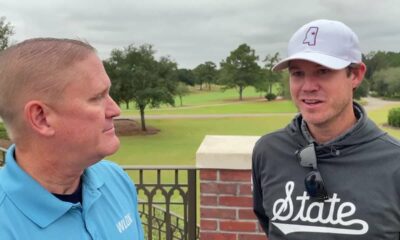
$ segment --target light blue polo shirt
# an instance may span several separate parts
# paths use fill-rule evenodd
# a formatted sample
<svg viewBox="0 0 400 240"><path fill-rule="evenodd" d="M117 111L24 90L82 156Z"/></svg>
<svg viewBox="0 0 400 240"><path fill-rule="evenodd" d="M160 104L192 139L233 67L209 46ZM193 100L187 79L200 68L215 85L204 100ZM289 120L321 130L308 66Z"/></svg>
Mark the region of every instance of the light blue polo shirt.
<svg viewBox="0 0 400 240"><path fill-rule="evenodd" d="M61 240L65 239L78 240L85 239L100 240L144 240L143 232L137 208L137 196L135 187L132 181L128 176L118 165L104 160L86 169L82 177L82 205L62 201L55 197L18 166L14 158L15 145L7 150L5 167L0 170L0 240L48 240Z"/></svg>

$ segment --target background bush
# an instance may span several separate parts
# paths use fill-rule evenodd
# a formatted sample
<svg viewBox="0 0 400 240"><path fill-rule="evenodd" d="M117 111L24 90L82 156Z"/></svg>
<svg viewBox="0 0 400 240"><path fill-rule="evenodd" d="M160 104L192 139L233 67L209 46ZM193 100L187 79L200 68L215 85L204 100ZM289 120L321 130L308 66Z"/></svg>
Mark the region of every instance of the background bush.
<svg viewBox="0 0 400 240"><path fill-rule="evenodd" d="M396 127L400 127L400 108L393 108L389 110L388 119L388 124L391 126Z"/></svg>
<svg viewBox="0 0 400 240"><path fill-rule="evenodd" d="M265 98L269 101L275 100L277 96L273 93L269 93L265 95Z"/></svg>

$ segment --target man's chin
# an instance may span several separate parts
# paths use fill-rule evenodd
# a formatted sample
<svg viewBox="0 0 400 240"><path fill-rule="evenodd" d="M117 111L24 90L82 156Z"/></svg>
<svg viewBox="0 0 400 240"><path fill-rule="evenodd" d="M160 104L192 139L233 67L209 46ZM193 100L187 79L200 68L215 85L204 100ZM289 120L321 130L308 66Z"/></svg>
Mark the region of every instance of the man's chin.
<svg viewBox="0 0 400 240"><path fill-rule="evenodd" d="M115 135L115 138L106 145L104 153L104 157L111 155L117 152L120 146L120 140Z"/></svg>
<svg viewBox="0 0 400 240"><path fill-rule="evenodd" d="M112 149L112 153L110 154L113 154L118 151L118 150L120 146L120 141L118 137L115 137L115 142Z"/></svg>
<svg viewBox="0 0 400 240"><path fill-rule="evenodd" d="M322 118L324 117L319 114L314 112L305 111L302 111L301 113L303 120L307 122L309 124L317 124L317 125L324 121Z"/></svg>

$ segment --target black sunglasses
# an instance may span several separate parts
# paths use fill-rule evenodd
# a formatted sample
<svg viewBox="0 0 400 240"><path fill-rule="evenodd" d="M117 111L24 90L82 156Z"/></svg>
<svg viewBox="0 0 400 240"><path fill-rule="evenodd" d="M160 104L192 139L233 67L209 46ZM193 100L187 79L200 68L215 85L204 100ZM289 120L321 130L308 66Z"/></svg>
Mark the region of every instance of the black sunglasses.
<svg viewBox="0 0 400 240"><path fill-rule="evenodd" d="M310 197L318 201L323 201L328 199L329 197L324 184L323 180L319 171L317 167L317 159L315 151L315 147L313 143L312 143L302 149L295 152L296 156L299 160L301 166L306 167L312 167L312 169L306 176L304 181L306 190Z"/></svg>

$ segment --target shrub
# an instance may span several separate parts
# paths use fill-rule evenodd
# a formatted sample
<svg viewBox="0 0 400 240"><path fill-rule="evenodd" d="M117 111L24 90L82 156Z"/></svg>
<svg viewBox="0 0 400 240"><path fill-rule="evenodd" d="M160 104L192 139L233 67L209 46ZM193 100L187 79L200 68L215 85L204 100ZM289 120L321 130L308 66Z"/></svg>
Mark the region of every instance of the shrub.
<svg viewBox="0 0 400 240"><path fill-rule="evenodd" d="M275 100L277 96L273 93L269 93L265 95L265 98L269 101Z"/></svg>
<svg viewBox="0 0 400 240"><path fill-rule="evenodd" d="M400 108L391 108L388 115L388 124L391 126L396 127L400 127Z"/></svg>

